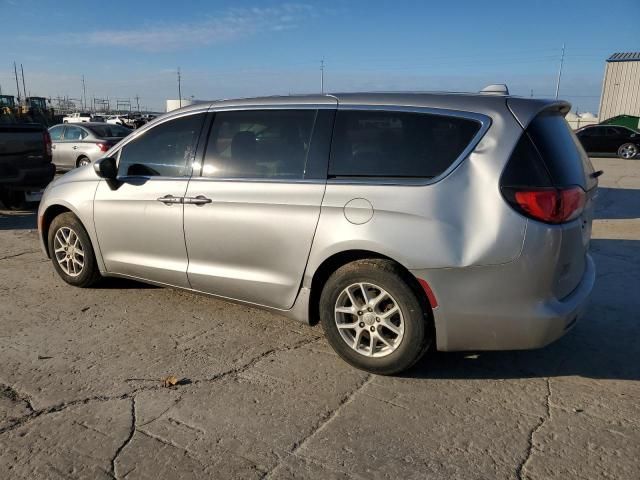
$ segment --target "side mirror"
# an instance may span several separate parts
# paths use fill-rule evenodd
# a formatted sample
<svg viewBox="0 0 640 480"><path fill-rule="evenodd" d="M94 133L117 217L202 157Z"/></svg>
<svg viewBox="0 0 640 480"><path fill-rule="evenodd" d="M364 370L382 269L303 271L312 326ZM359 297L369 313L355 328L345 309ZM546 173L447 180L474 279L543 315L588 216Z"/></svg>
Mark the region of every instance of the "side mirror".
<svg viewBox="0 0 640 480"><path fill-rule="evenodd" d="M98 176L107 180L116 180L118 172L118 170L115 158L110 157L106 157L98 160L93 163L94 169Z"/></svg>

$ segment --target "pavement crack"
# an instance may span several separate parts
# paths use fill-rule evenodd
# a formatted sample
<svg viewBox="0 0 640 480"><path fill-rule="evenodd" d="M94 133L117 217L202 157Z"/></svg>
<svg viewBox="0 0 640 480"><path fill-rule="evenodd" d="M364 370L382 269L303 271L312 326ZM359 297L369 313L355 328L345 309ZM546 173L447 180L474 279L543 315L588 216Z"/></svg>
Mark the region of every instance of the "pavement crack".
<svg viewBox="0 0 640 480"><path fill-rule="evenodd" d="M25 425L42 416L61 412L71 407L97 402L103 402L131 398L132 394L131 393L127 393L116 396L96 396L65 402L46 408L35 410L21 417L14 419L13 423L0 429L0 434L2 434Z"/></svg>
<svg viewBox="0 0 640 480"><path fill-rule="evenodd" d="M21 394L13 387L4 383L0 383L0 395L16 403L20 402L25 403L27 407L31 413L36 412L32 404L29 396L25 394Z"/></svg>
<svg viewBox="0 0 640 480"><path fill-rule="evenodd" d="M116 463L119 456L126 447L130 444L137 429L136 402L136 398L134 395L131 399L131 425L128 437L125 440L116 451L111 461L111 474L114 479L119 479L117 471Z"/></svg>
<svg viewBox="0 0 640 480"><path fill-rule="evenodd" d="M360 392L373 381L374 376L369 374L352 390L344 395L340 400L336 408L325 413L307 435L299 441L295 443L288 453L288 455L294 456L301 458L298 452L319 433L321 432L339 415L343 408L350 404L357 395ZM282 457L274 466L261 477L261 480L269 479L273 473L282 463Z"/></svg>
<svg viewBox="0 0 640 480"><path fill-rule="evenodd" d="M262 360L283 352L299 349L317 341L323 337L318 336L299 341L291 345L279 348L270 349L260 354L253 357L249 361L242 365L228 369L213 376L207 379L194 380L192 384L208 383L215 382L226 377L233 376L237 376L245 372L253 367Z"/></svg>
<svg viewBox="0 0 640 480"><path fill-rule="evenodd" d="M37 250L30 250L22 252L21 252L14 254L7 255L2 257L0 257L0 261L9 259L17 257L24 255L35 253L39 253L38 252Z"/></svg>
<svg viewBox="0 0 640 480"><path fill-rule="evenodd" d="M519 465L517 471L517 476L519 480L524 480L528 478L527 469L528 465L532 458L536 449L534 442L534 438L537 434L544 426L547 421L551 420L551 395L552 397L551 379L547 376L546 383L547 388L546 403L546 416L540 417L539 421L535 427L531 431L528 438L528 444L527 455Z"/></svg>
<svg viewBox="0 0 640 480"><path fill-rule="evenodd" d="M166 388L158 384L154 385L142 386L131 391L117 395L110 396L100 395L60 403L50 407L37 410L33 408L29 400L24 396L20 396L10 387L11 391L10 395L25 401L31 410L28 414L22 416L14 419L10 424L0 428L0 435L23 426L42 416L60 412L75 406L96 402L105 402L115 400L133 399L139 392L156 391ZM240 366L232 368L217 374L212 377L207 379L195 380L189 384L194 385L214 382L230 376L236 376L251 368L260 361L279 353L296 349L301 348L322 338L318 336L300 341L282 348L271 349L256 356L246 363ZM0 388L6 385L0 383Z"/></svg>

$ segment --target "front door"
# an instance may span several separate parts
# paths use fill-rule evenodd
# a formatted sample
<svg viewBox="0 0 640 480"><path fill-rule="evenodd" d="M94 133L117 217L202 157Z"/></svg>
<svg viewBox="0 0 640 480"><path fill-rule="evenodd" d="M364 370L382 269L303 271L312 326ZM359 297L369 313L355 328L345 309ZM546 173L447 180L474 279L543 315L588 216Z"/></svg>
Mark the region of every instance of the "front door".
<svg viewBox="0 0 640 480"><path fill-rule="evenodd" d="M221 296L287 310L292 306L299 290L319 217L325 186L333 111L310 108L295 110L262 110L228 111L216 113L207 145L201 176L192 178L187 191L184 208L185 237L189 259L188 276L192 288Z"/></svg>
<svg viewBox="0 0 640 480"><path fill-rule="evenodd" d="M188 288L187 272L187 258L183 229L183 201L191 173L193 158L206 113L196 113L168 120L136 136L122 147L118 154L118 183L110 184L106 181L101 181L97 189L94 202L94 220L99 246L107 271L176 286Z"/></svg>

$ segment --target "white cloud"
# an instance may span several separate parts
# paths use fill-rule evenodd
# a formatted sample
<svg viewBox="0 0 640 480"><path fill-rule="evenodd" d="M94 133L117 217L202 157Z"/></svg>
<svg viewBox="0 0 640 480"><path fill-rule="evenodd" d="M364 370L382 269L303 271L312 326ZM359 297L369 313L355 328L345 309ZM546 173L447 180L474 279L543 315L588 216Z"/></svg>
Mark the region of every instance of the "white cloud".
<svg viewBox="0 0 640 480"><path fill-rule="evenodd" d="M174 51L197 45L209 45L247 37L262 32L279 32L297 28L300 22L307 18L315 16L315 10L311 5L290 3L275 7L231 8L221 14L199 21L184 23L158 23L134 29L111 29L60 35L48 37L48 42L52 40L67 44L80 44L96 46L109 46L154 52Z"/></svg>

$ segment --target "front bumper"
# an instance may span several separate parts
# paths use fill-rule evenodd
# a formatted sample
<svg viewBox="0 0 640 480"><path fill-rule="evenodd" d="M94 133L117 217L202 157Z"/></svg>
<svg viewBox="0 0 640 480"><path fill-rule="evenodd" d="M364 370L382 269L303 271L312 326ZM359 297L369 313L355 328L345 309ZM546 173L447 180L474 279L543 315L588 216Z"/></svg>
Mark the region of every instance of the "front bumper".
<svg viewBox="0 0 640 480"><path fill-rule="evenodd" d="M566 297L560 300L552 296L548 298L539 298L522 286L534 281L519 262L494 266L411 271L415 276L428 282L438 302L438 307L434 309L437 349L441 351L504 350L532 349L542 347L558 339L573 327L586 306L595 282L595 266L591 257L587 255L582 279L576 288Z"/></svg>

